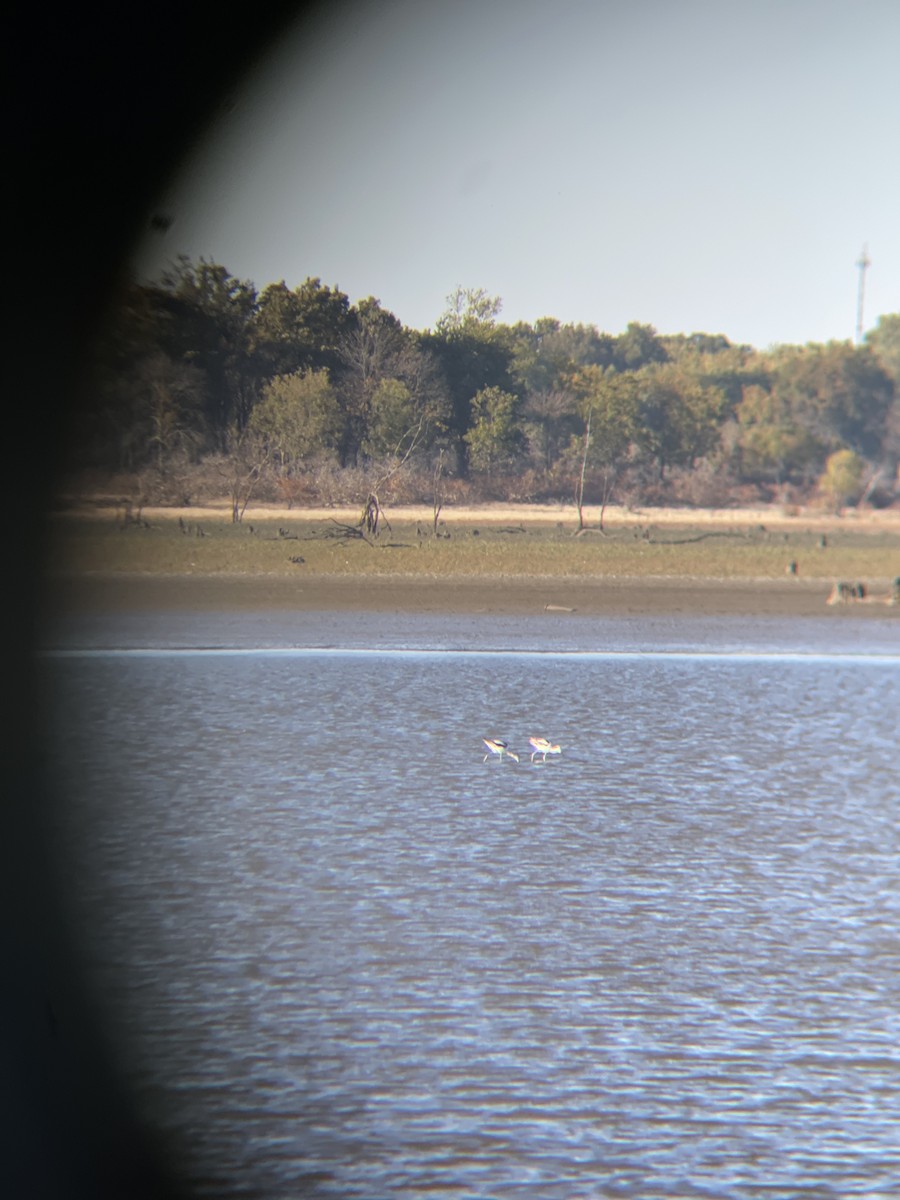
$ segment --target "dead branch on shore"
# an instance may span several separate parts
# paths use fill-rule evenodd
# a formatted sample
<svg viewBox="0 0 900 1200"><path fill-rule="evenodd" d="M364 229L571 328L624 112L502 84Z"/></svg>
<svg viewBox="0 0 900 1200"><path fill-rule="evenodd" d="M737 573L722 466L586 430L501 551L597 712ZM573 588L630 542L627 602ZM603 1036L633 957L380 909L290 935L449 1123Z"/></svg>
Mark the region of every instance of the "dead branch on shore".
<svg viewBox="0 0 900 1200"><path fill-rule="evenodd" d="M314 532L309 535L310 540L320 539L331 539L362 540L369 544L373 544L367 536L360 524L351 525L338 521L334 518L329 518L336 529L325 529L319 532Z"/></svg>
<svg viewBox="0 0 900 1200"><path fill-rule="evenodd" d="M653 538L648 530L645 536L647 540L659 545L682 545L698 543L711 538L733 538L750 540L766 532L761 526L759 530L751 531L730 530L722 531L709 531L691 537L667 539Z"/></svg>

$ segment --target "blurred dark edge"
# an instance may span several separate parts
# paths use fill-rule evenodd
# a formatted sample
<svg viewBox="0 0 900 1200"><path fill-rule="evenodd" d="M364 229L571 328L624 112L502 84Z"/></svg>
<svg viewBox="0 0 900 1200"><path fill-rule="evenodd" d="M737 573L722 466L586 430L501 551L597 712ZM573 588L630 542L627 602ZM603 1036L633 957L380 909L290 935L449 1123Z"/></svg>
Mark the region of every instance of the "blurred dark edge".
<svg viewBox="0 0 900 1200"><path fill-rule="evenodd" d="M179 1195L166 1164L167 1153L134 1118L127 1096L121 1094L88 1004L79 992L39 834L47 797L40 775L46 732L37 720L34 652L39 625L46 507L64 459L66 431L77 415L87 347L120 278L123 262L151 216L154 197L184 160L221 102L290 22L316 16L310 5L269 2L234 8L202 1L133 6L94 3L82 5L15 4L4 20L5 143L7 339L3 354L7 487L2 526L13 547L5 556L4 790L0 805L3 895L2 1022L3 1140L0 1194L11 1198L84 1197L123 1199Z"/></svg>

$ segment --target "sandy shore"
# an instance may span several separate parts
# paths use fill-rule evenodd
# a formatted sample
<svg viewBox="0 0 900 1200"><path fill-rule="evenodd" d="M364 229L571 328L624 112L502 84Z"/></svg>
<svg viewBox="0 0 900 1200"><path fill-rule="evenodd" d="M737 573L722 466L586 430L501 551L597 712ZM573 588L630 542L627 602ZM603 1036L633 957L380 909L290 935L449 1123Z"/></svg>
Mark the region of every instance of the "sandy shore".
<svg viewBox="0 0 900 1200"><path fill-rule="evenodd" d="M763 525L771 529L803 528L826 532L840 529L900 531L900 508L848 510L839 515L817 507L773 505L750 508L695 508L653 507L644 509L610 505L603 510L604 525L609 528L643 526L687 525L705 527L749 527ZM493 523L554 525L560 523L572 528L577 528L578 513L575 505L553 504L493 504L448 506L441 510L440 519L449 526ZM248 509L245 520L289 520L354 522L359 519L360 507L283 507L260 504ZM230 519L230 505L223 500L214 504L187 508L144 507L141 514L149 521L182 518L186 521ZM434 513L429 506L390 506L385 511L392 523L420 522L430 526ZM92 505L74 504L66 508L67 516L114 519L118 507L106 501ZM600 506L592 505L584 507L583 518L587 526L598 526L600 518Z"/></svg>
<svg viewBox="0 0 900 1200"><path fill-rule="evenodd" d="M47 601L50 611L137 612L144 610L186 612L240 612L263 611L409 613L460 615L523 615L547 613L557 616L647 615L829 617L839 622L845 616L900 619L900 607L886 604L886 595L846 604L828 605L830 586L820 581L793 579L778 581L607 578L600 580L518 577L436 580L389 577L305 576L302 580L277 576L122 576L61 577L48 583Z"/></svg>

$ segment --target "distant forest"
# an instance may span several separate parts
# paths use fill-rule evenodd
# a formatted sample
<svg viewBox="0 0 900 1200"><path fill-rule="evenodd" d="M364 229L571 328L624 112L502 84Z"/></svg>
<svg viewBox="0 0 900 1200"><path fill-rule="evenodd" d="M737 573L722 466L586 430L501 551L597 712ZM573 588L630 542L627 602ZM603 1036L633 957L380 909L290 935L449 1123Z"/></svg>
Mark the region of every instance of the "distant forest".
<svg viewBox="0 0 900 1200"><path fill-rule="evenodd" d="M128 495L140 503L194 504L228 495L237 521L250 499L288 504L363 503L373 493L384 503L477 500L711 504L820 498L828 504L892 504L900 500L900 312L881 316L860 345L840 341L759 350L711 333L660 334L650 325L631 323L621 335L545 317L531 323L504 324L501 301L480 289L456 289L433 330L410 330L372 297L352 305L347 295L313 277L292 290L282 281L259 290L214 262L181 260L156 283L128 287L95 344L91 393L73 431L71 491Z"/></svg>

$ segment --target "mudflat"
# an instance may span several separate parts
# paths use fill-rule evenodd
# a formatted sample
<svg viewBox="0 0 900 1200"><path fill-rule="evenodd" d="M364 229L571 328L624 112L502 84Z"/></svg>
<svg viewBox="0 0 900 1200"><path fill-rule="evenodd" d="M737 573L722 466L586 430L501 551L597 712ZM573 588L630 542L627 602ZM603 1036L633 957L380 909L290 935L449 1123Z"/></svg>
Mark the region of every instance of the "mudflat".
<svg viewBox="0 0 900 1200"><path fill-rule="evenodd" d="M116 576L69 577L53 582L47 593L48 606L73 611L122 611L236 612L267 611L411 613L461 615L579 614L583 616L646 615L832 617L900 618L900 606L888 604L886 594L847 604L829 605L830 587L821 581L686 580L669 578L565 579L521 577L430 580L404 577L307 576L302 579L218 575Z"/></svg>
<svg viewBox="0 0 900 1200"><path fill-rule="evenodd" d="M142 521L125 525L114 508L69 514L58 522L58 553L45 579L44 597L49 611L135 612L139 611L222 612L266 611L521 615L547 613L580 615L807 616L899 618L900 605L891 602L900 568L900 510L844 516L770 508L755 510L607 510L601 531L596 510L584 515L592 524L581 538L573 507L547 505L446 509L441 515L443 536L429 536L432 513L424 509L392 509L389 547L374 549L364 541L327 536L349 529L358 519L358 511L257 509L236 527L221 509L144 510ZM864 584L861 594L836 596L837 583Z"/></svg>

